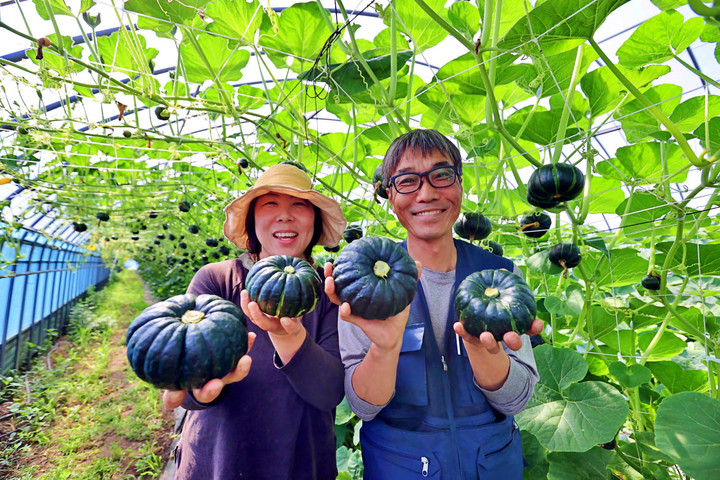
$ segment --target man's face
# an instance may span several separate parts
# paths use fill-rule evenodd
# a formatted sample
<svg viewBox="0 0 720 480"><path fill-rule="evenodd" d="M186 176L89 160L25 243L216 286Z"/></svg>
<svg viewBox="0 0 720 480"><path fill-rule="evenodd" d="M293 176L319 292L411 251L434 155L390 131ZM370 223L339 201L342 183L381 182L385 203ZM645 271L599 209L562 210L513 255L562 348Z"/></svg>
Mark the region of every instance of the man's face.
<svg viewBox="0 0 720 480"><path fill-rule="evenodd" d="M409 239L413 237L420 240L429 241L452 235L452 228L459 215L462 202L462 186L460 177L452 186L441 188L435 188L428 182L427 177L423 177L420 189L412 193L401 194L396 191L394 187L389 187L389 201L393 210L401 223L407 230ZM448 165L453 166L452 160L436 150L423 158L421 152L413 150L406 150L392 175L410 172L422 173L439 166Z"/></svg>

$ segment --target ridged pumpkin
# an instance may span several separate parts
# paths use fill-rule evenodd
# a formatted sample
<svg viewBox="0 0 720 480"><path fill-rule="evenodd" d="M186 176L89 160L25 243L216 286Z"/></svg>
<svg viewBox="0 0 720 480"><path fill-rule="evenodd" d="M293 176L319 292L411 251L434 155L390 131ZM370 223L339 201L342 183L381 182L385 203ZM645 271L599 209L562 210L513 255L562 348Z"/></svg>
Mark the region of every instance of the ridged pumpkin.
<svg viewBox="0 0 720 480"><path fill-rule="evenodd" d="M646 289L655 291L660 290L661 286L661 278L657 275L653 273L649 273L648 275L644 277L641 281L641 285Z"/></svg>
<svg viewBox="0 0 720 480"><path fill-rule="evenodd" d="M494 254L499 256L503 256L504 252L503 247L498 243L494 241L486 240L479 245L483 248Z"/></svg>
<svg viewBox="0 0 720 480"><path fill-rule="evenodd" d="M131 366L139 378L159 388L178 390L202 387L209 380L222 377L235 368L239 359L247 352L248 340L245 316L236 305L217 296L186 294L175 296L146 308L130 325L126 334L127 356Z"/></svg>
<svg viewBox="0 0 720 480"><path fill-rule="evenodd" d="M552 223L551 217L543 212L537 212L530 215L524 216L520 219L521 226L518 228L527 236L533 238L540 238L544 236L550 228Z"/></svg>
<svg viewBox="0 0 720 480"><path fill-rule="evenodd" d="M381 203L377 199L378 196L384 199L388 199L387 189L385 185L383 184L382 165L379 165L375 170L373 174L372 182L374 187L374 198L377 203Z"/></svg>
<svg viewBox="0 0 720 480"><path fill-rule="evenodd" d="M572 243L559 243L550 248L548 255L549 261L554 264L563 268L563 276L567 278L567 272L569 268L573 268L580 264L582 258L580 250L578 246Z"/></svg>
<svg viewBox="0 0 720 480"><path fill-rule="evenodd" d="M322 280L314 267L302 259L286 255L277 255L264 258L255 263L249 272L245 281L245 287L251 300L258 303L261 310L266 314L279 317L299 317L315 309L322 290Z"/></svg>
<svg viewBox="0 0 720 480"><path fill-rule="evenodd" d="M351 225L346 228L343 234L343 239L349 244L358 239L363 238L363 230L361 226L357 225Z"/></svg>
<svg viewBox="0 0 720 480"><path fill-rule="evenodd" d="M454 303L454 308L459 320L469 334L478 337L484 331L489 331L497 341L501 341L505 333L512 331L522 334L529 330L536 316L536 304L534 296L528 284L519 276L505 270L484 270L472 273L459 284Z"/></svg>
<svg viewBox="0 0 720 480"><path fill-rule="evenodd" d="M534 171L529 180L527 186L527 194L526 198L531 205L542 208L552 208L563 202L573 200L583 191L585 178L583 173L576 167L570 164L564 163L544 165Z"/></svg>
<svg viewBox="0 0 720 480"><path fill-rule="evenodd" d="M412 302L417 289L418 270L414 261L403 247L385 237L365 237L354 242L344 248L334 261L333 274L336 292L342 302L349 302L352 313L366 319L374 319L383 320L400 312Z"/></svg>
<svg viewBox="0 0 720 480"><path fill-rule="evenodd" d="M481 240L487 237L492 231L492 225L489 219L479 212L468 212L460 215L453 228L456 234L462 238L469 240L471 242L475 240Z"/></svg>

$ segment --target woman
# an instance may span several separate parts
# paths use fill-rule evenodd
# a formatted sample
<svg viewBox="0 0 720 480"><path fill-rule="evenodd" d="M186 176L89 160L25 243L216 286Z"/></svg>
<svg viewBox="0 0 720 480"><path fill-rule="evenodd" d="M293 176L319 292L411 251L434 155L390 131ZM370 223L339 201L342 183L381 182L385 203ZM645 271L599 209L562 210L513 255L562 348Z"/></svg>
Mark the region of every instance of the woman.
<svg viewBox="0 0 720 480"><path fill-rule="evenodd" d="M171 408L181 404L189 410L176 455L176 480L245 479L308 479L331 480L336 478L334 408L343 398L343 368L338 350L337 327L337 308L323 292L315 310L299 318L278 318L264 315L255 302L250 302L243 287L248 270L259 259L274 255L290 255L311 261L310 253L315 244L336 246L347 224L337 202L313 190L310 179L304 171L290 164L279 164L269 168L247 192L226 207L225 236L240 248L249 250L236 259L207 265L198 271L186 291L193 294L214 294L239 304L248 317L252 349L225 378L212 380L202 388L189 392L165 392L164 403Z"/></svg>

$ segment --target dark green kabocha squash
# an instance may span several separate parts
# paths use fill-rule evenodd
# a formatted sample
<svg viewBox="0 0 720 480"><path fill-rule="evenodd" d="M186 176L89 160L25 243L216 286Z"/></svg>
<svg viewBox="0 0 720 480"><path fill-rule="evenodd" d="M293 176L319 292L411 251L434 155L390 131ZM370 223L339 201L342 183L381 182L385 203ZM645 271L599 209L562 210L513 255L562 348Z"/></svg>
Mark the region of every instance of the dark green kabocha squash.
<svg viewBox="0 0 720 480"><path fill-rule="evenodd" d="M190 211L191 205L188 201L181 201L180 203L179 201L178 207L181 212L185 212L185 213Z"/></svg>
<svg viewBox="0 0 720 480"><path fill-rule="evenodd" d="M83 223L73 222L73 227L74 231L79 232L85 232L87 229L87 225Z"/></svg>
<svg viewBox="0 0 720 480"><path fill-rule="evenodd" d="M140 240L139 239L139 236L135 235L133 235L132 237L131 235L131 240L136 241Z"/></svg>
<svg viewBox="0 0 720 480"><path fill-rule="evenodd" d="M363 237L363 230L361 226L357 225L351 225L344 231L343 236L344 240L349 244L354 241Z"/></svg>
<svg viewBox="0 0 720 480"><path fill-rule="evenodd" d="M245 284L250 300L256 302L262 311L269 315L280 317L299 317L314 310L322 290L322 280L315 268L305 260L287 255L277 255L264 258L255 263L248 273Z"/></svg>
<svg viewBox="0 0 720 480"><path fill-rule="evenodd" d="M563 268L563 276L567 279L567 272L569 268L573 268L580 264L581 260L581 252L578 246L572 243L559 243L550 248L548 255L550 262Z"/></svg>
<svg viewBox="0 0 720 480"><path fill-rule="evenodd" d="M551 227L552 223L551 217L543 212L537 212L521 217L519 230L528 237L535 238L541 238L548 232Z"/></svg>
<svg viewBox="0 0 720 480"><path fill-rule="evenodd" d="M469 334L478 337L484 330L492 333L495 339L500 341L505 333L512 331L522 334L527 332L535 319L536 311L536 302L530 287L521 277L508 271L499 269L478 271L465 278L459 285L454 302L454 308L459 320Z"/></svg>
<svg viewBox="0 0 720 480"><path fill-rule="evenodd" d="M569 201L574 199L583 191L585 178L583 173L576 167L567 163L557 163L559 164L544 165L534 171L529 180L527 186L527 200L531 205L542 208L552 208L563 202Z"/></svg>
<svg viewBox="0 0 720 480"><path fill-rule="evenodd" d="M241 310L233 303L216 296L186 294L172 297L147 308L131 323L126 334L127 356L131 366L139 378L159 388L175 390L182 390L201 387L209 380L222 377L235 368L240 358L248 351L248 337L245 318Z"/></svg>
<svg viewBox="0 0 720 480"><path fill-rule="evenodd" d="M151 219L157 218L158 217L158 213L155 211L151 211L148 213L148 217Z"/></svg>
<svg viewBox="0 0 720 480"><path fill-rule="evenodd" d="M499 243L489 240L485 240L479 245L483 248L494 254L499 256L503 256L504 251L502 247Z"/></svg>
<svg viewBox="0 0 720 480"><path fill-rule="evenodd" d="M334 261L333 274L336 292L341 301L350 303L352 313L366 319L376 319L383 320L400 312L413 301L417 287L418 270L415 263L404 248L387 238L379 237L364 237L345 247Z"/></svg>
<svg viewBox="0 0 720 480"><path fill-rule="evenodd" d="M339 245L333 246L335 247L324 246L324 248L327 252L334 253L338 252L340 251L340 247Z"/></svg>
<svg viewBox="0 0 720 480"><path fill-rule="evenodd" d="M165 239L165 235L161 233L160 233L156 235L156 238L160 240L161 240Z"/></svg>
<svg viewBox="0 0 720 480"><path fill-rule="evenodd" d="M154 111L157 119L164 121L166 121L170 119L170 113L167 107L165 106L160 105L156 107Z"/></svg>
<svg viewBox="0 0 720 480"><path fill-rule="evenodd" d="M475 240L481 240L487 237L492 232L492 225L489 219L479 212L468 212L460 215L453 228L456 234L462 238L469 240L471 242Z"/></svg>
<svg viewBox="0 0 720 480"><path fill-rule="evenodd" d="M219 244L217 240L212 238L206 238L205 241L206 245L213 248L218 247Z"/></svg>
<svg viewBox="0 0 720 480"><path fill-rule="evenodd" d="M308 171L306 167L302 164L298 162L290 160L287 160L279 162L279 164L288 164L294 166L299 169L307 173L308 173Z"/></svg>
<svg viewBox="0 0 720 480"><path fill-rule="evenodd" d="M381 203L376 197L380 197L384 199L388 199L387 189L385 185L383 184L382 165L380 165L374 171L372 180L374 191L374 199L377 203Z"/></svg>
<svg viewBox="0 0 720 480"><path fill-rule="evenodd" d="M192 234L198 234L199 232L199 227L196 225L189 225L187 228L188 232Z"/></svg>
<svg viewBox="0 0 720 480"><path fill-rule="evenodd" d="M242 170L248 168L249 164L249 161L245 158L240 158L237 163L238 171L238 173L242 173Z"/></svg>
<svg viewBox="0 0 720 480"><path fill-rule="evenodd" d="M658 275L653 272L651 272L641 280L641 284L644 288L655 291L660 290L661 286L661 279Z"/></svg>
<svg viewBox="0 0 720 480"><path fill-rule="evenodd" d="M104 222L109 221L110 217L108 213L104 212L97 212L95 216L99 221Z"/></svg>
<svg viewBox="0 0 720 480"><path fill-rule="evenodd" d="M229 248L224 245L222 245L218 248L218 252L222 255L226 256L230 254L230 252Z"/></svg>

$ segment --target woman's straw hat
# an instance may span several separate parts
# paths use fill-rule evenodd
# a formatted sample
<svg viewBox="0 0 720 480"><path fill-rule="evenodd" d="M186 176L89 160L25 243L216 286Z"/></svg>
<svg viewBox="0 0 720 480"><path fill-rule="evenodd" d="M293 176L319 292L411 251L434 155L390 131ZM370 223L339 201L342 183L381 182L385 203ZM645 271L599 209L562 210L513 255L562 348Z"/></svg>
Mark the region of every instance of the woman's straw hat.
<svg viewBox="0 0 720 480"><path fill-rule="evenodd" d="M297 167L290 164L276 164L267 169L257 180L254 185L241 196L233 201L225 208L226 218L224 225L224 235L239 248L244 249L248 248L248 236L246 230L246 220L252 200L269 192L282 193L307 200L320 209L322 218L322 233L317 243L331 248L338 244L347 224L346 220L338 203L334 200L312 189L312 183L306 172Z"/></svg>

